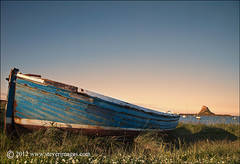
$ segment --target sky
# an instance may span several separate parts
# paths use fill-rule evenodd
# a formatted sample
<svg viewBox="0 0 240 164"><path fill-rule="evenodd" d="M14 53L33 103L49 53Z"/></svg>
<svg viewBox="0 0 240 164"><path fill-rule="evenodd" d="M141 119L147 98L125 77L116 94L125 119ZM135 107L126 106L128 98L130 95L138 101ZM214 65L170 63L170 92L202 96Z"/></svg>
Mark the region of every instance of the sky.
<svg viewBox="0 0 240 164"><path fill-rule="evenodd" d="M197 1L193 2L187 1L173 2L156 1L150 2L145 1L133 2L128 1L116 2L112 1L108 2L68 2L64 1L58 2L2 2L1 11L1 99L6 97L8 84L5 79L13 67L20 68L20 72L38 74L45 78L73 85L139 105L158 110L185 113L198 113L202 106L206 104L213 113L239 115L239 2L235 1L230 2L216 1L209 2L205 1Z"/></svg>

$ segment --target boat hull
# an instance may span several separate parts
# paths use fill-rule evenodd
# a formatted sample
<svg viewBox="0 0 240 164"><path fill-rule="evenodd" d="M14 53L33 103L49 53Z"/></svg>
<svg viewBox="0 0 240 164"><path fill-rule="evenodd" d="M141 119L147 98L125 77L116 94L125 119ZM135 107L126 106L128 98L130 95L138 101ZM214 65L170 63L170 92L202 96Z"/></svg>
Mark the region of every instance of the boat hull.
<svg viewBox="0 0 240 164"><path fill-rule="evenodd" d="M78 88L49 80L27 76L17 73L17 71L12 71L9 81L9 91L8 102L12 103L7 105L6 124L14 124L23 127L34 129L44 127L54 127L74 130L79 130L86 134L109 135L137 134L142 131L150 130L159 131L175 129L174 128L178 125L179 115L174 115L158 113L146 110L142 110L136 106L124 102L118 103L118 101L107 101L110 100L114 100L88 94L82 89L78 93Z"/></svg>

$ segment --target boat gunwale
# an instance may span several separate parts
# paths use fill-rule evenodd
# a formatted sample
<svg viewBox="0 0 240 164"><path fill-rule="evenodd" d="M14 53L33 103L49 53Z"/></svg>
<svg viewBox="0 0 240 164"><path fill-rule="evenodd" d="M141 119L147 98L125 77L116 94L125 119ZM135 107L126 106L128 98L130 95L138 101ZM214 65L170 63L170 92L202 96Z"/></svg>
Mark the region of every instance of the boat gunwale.
<svg viewBox="0 0 240 164"><path fill-rule="evenodd" d="M22 79L36 83L42 85L49 85L54 87L58 89L61 89L68 92L77 94L76 96L78 96L78 94L82 95L86 96L90 98L94 98L96 99L104 102L113 104L121 107L128 108L138 111L141 111L148 114L158 116L169 118L176 118L176 119L180 117L181 116L177 114L167 113L150 109L133 104L120 100L110 97L99 94L85 89L80 88L80 91L78 91L78 87L50 80L42 78L39 75L38 77L27 74L23 74L19 72L16 74L17 78ZM53 84L55 83L72 88L72 87L75 89L69 89L61 87L60 87ZM44 81L49 81L53 83L47 83ZM106 99L110 99L111 100L106 100ZM114 102L114 101L118 101L119 102ZM95 95L95 96L92 95L96 94Z"/></svg>

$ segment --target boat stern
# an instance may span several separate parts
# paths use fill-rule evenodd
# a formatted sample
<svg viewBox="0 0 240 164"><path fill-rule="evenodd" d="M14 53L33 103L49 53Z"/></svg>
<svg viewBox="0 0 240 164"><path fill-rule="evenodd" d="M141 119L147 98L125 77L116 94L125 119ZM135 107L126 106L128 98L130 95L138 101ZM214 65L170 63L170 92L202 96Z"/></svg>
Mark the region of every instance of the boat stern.
<svg viewBox="0 0 240 164"><path fill-rule="evenodd" d="M7 103L5 107L5 111L4 124L4 131L9 131L13 129L14 123L14 110L16 105L15 100L16 81L17 74L19 70L15 68L10 71L9 78L7 78L9 84L8 86L8 90Z"/></svg>

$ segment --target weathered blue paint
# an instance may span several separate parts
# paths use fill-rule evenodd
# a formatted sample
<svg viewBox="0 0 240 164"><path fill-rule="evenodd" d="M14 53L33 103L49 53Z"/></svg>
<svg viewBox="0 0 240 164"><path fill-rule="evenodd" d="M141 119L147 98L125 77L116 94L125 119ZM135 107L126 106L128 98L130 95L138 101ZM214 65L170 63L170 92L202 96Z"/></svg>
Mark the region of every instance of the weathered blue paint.
<svg viewBox="0 0 240 164"><path fill-rule="evenodd" d="M6 117L8 118L12 118L13 116L14 105L15 95L15 90L16 74L17 74L19 70L15 68L12 70L11 70L9 78L9 83L8 96L8 100L6 113Z"/></svg>
<svg viewBox="0 0 240 164"><path fill-rule="evenodd" d="M15 97L16 105L14 117L22 119L43 120L70 124L93 125L91 126L109 127L139 129L157 129L161 130L172 129L176 127L178 123L179 117L178 115L164 115L148 112L125 106L104 100L103 99L65 89L61 86L60 88L48 83L43 84L22 78L17 77L17 80L15 77L16 85L12 89L10 85L9 93L15 91ZM9 101L13 104L14 97ZM9 109L8 113L10 117L11 111Z"/></svg>

